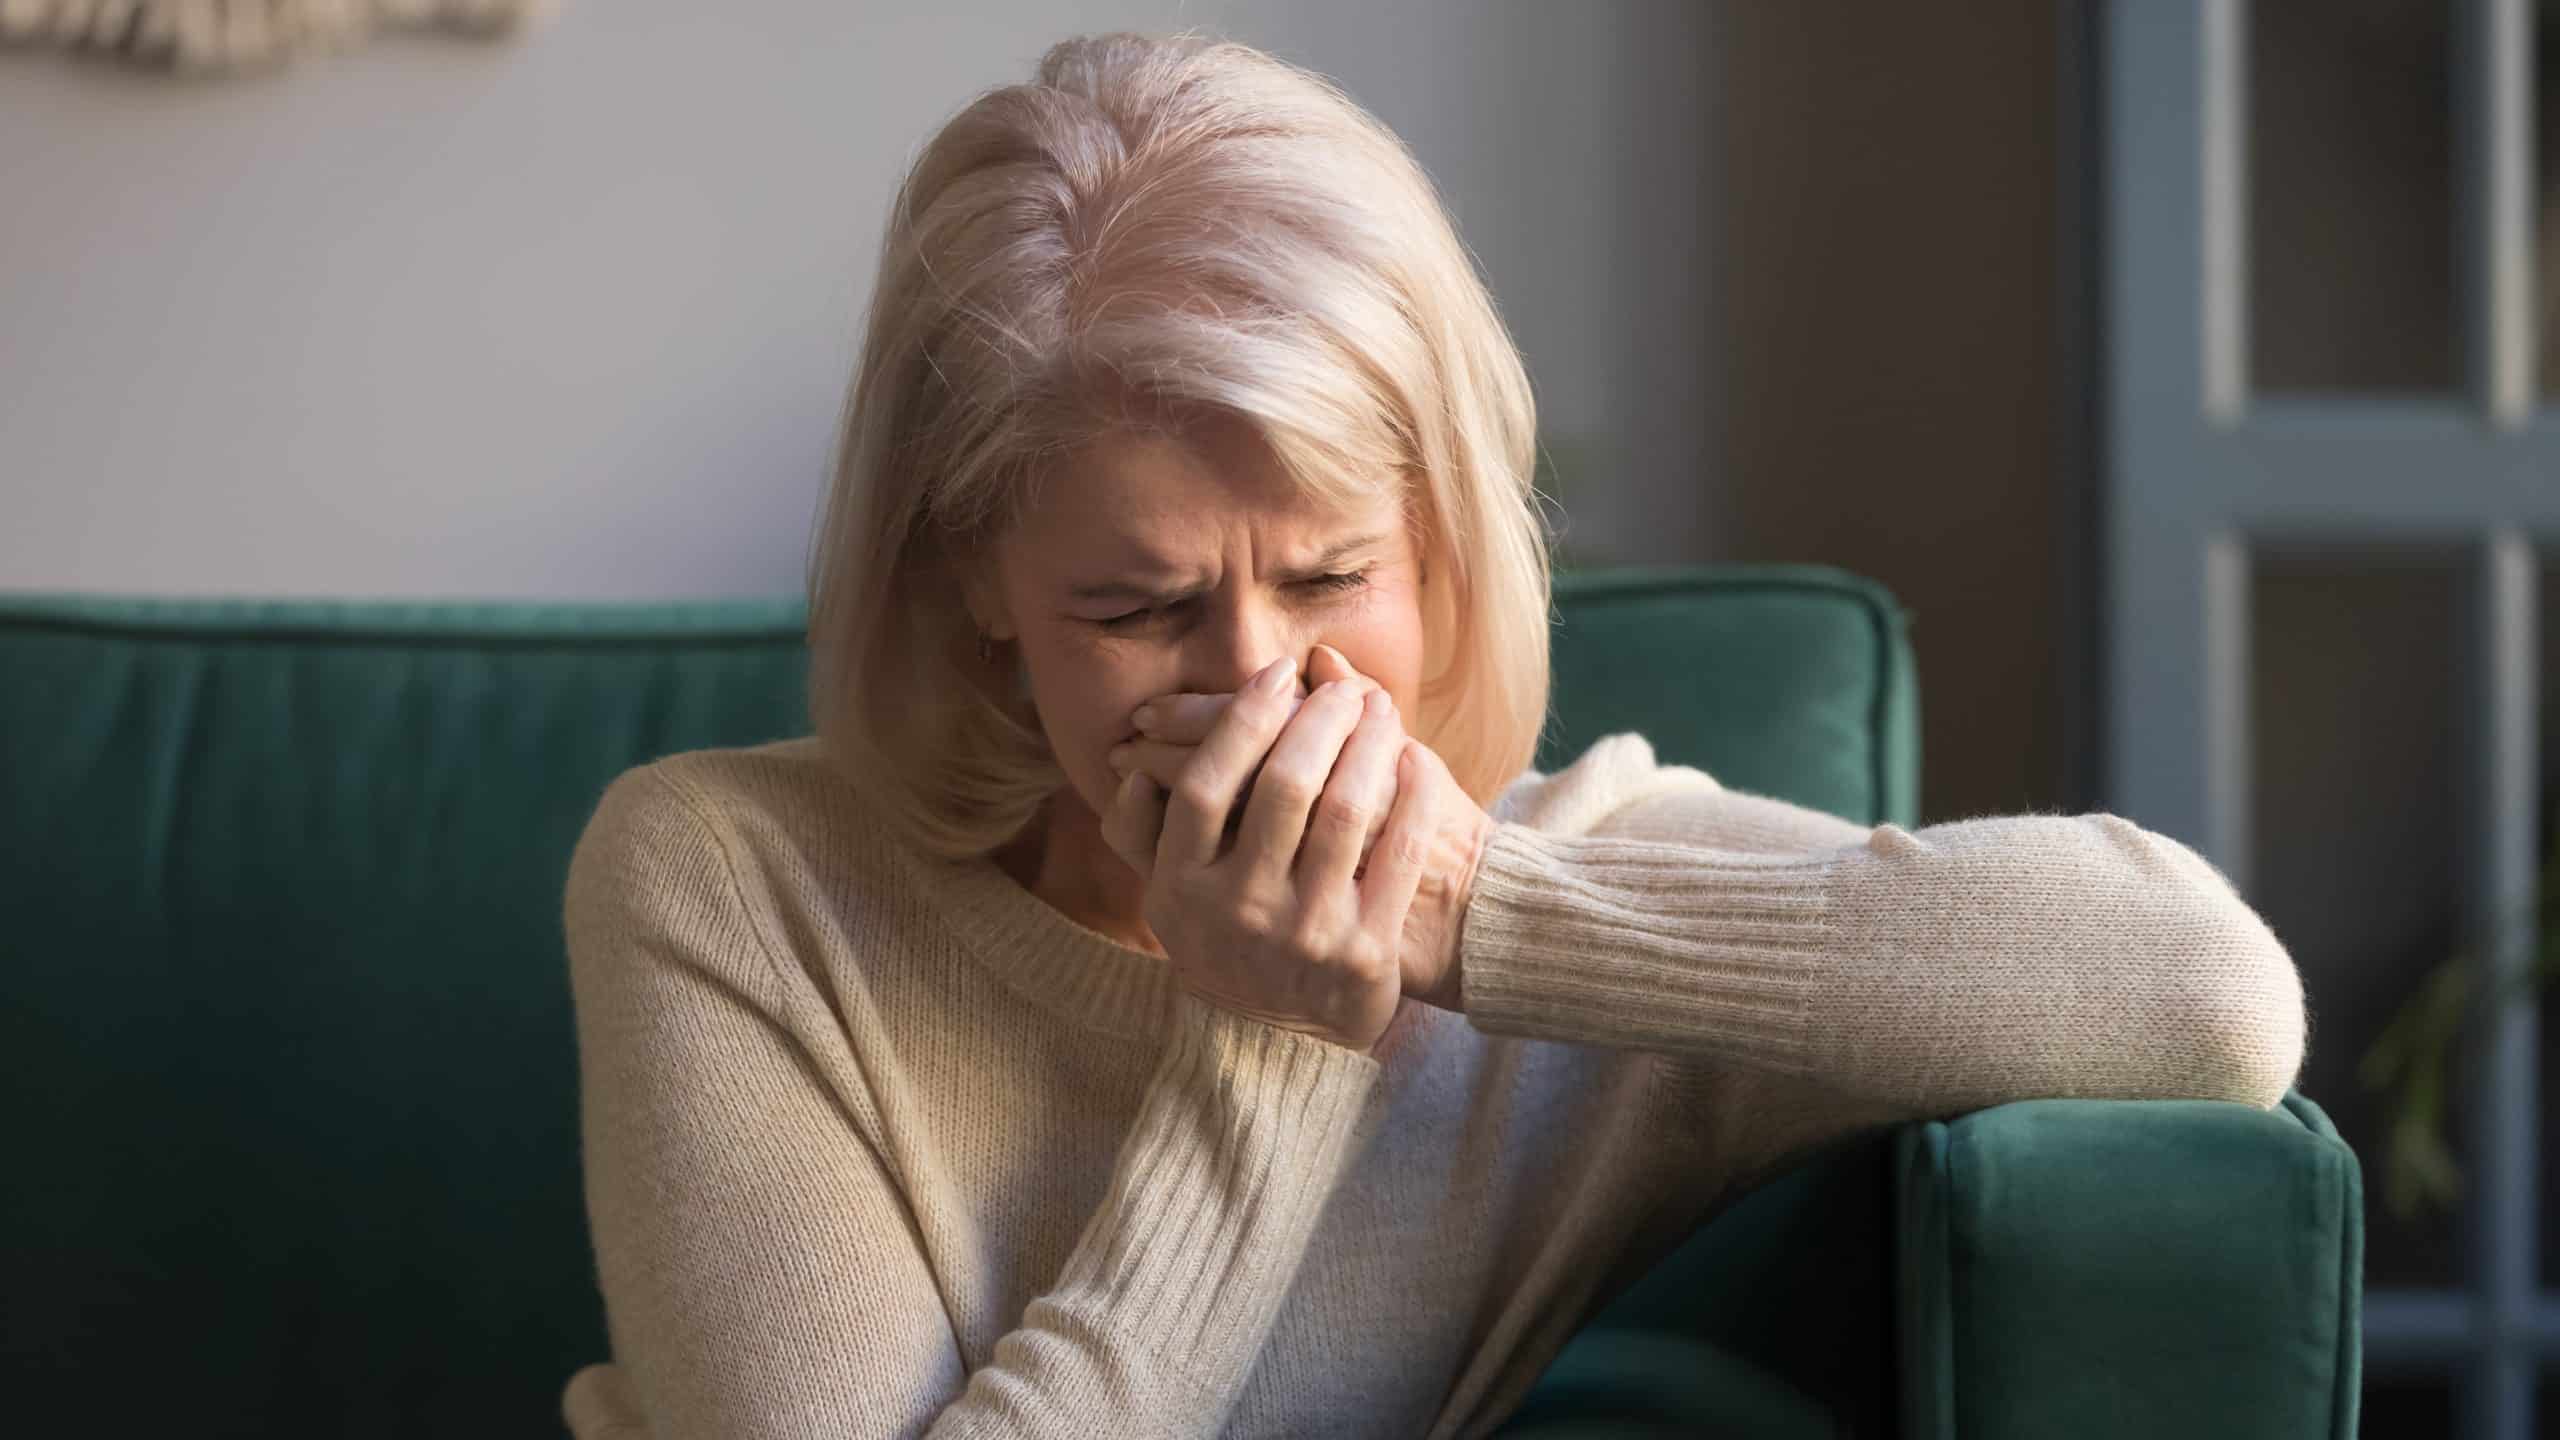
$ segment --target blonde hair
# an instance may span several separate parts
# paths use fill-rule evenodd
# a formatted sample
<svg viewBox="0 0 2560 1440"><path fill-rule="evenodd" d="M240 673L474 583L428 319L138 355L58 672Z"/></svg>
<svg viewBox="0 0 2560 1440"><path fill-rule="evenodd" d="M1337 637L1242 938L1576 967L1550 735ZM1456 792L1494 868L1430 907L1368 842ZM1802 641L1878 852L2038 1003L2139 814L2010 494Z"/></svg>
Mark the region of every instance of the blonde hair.
<svg viewBox="0 0 2560 1440"><path fill-rule="evenodd" d="M1132 416L1208 411L1248 423L1293 479L1332 499L1400 483L1422 554L1426 673L1412 729L1483 804L1529 764L1548 708L1550 579L1546 528L1532 485L1534 405L1518 355L1426 175L1393 134L1325 80L1241 44L1114 35L1065 41L1044 56L1034 81L985 93L942 128L911 168L894 205L810 573L811 718L834 765L915 845L946 858L982 855L1009 841L1065 779L1029 706L979 649L958 571L1061 455Z"/></svg>

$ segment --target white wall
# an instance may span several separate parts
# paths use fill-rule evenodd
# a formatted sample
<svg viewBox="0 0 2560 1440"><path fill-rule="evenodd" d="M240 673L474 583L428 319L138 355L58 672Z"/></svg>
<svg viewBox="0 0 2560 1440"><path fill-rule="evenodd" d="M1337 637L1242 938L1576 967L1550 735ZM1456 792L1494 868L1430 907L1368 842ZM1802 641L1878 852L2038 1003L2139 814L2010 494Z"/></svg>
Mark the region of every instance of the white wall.
<svg viewBox="0 0 2560 1440"><path fill-rule="evenodd" d="M1523 344L1558 454L1576 469L1573 543L1587 556L1663 560L1702 552L1712 408L1702 276L1709 147L1701 95L1710 11L1690 0L1555 3L1062 0L890 7L834 0L568 0L552 24L507 47L399 39L244 81L168 83L44 54L0 54L0 588L212 594L593 597L749 594L796 590L886 206L905 161L942 118L981 88L1022 77L1046 43L1076 30L1199 25L1257 42L1333 75L1406 137L1441 183Z"/></svg>

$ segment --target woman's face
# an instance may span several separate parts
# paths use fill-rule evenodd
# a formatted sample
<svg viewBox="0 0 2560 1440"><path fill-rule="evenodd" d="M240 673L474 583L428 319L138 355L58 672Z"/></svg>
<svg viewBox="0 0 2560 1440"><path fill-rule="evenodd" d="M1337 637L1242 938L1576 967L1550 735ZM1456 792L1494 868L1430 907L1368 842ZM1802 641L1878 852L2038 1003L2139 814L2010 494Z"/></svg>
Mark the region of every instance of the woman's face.
<svg viewBox="0 0 2560 1440"><path fill-rule="evenodd" d="M989 633L1017 641L1041 724L1074 792L1094 814L1104 813L1118 782L1106 759L1114 745L1137 736L1129 717L1138 704L1168 692L1231 693L1270 661L1287 655L1304 671L1313 645L1327 643L1385 689L1408 717L1415 715L1424 657L1418 557L1395 486L1349 510L1325 507L1303 495L1252 431L1237 421L1191 425L1181 436L1115 431L1085 446L1048 479L1020 523L993 546L991 587L972 604Z"/></svg>

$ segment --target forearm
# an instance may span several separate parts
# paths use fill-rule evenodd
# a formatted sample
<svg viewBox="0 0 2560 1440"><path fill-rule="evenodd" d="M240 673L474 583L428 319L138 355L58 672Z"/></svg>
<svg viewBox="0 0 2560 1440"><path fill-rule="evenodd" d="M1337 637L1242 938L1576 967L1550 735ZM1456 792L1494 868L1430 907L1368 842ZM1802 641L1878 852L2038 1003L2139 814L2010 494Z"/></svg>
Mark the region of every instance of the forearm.
<svg viewBox="0 0 2560 1440"><path fill-rule="evenodd" d="M1750 854L1649 837L1557 836L1506 824L1486 848L1461 933L1462 996L1471 1021L1490 1031L1643 1049L1803 1077L1912 1115L1948 1114L2027 1096L2189 1097L2273 1104L2299 1067L2303 1032L2300 984L2289 958L2246 904L2194 853L2114 816L1979 819L1912 831L1878 826L1860 842L1795 853Z"/></svg>
<svg viewBox="0 0 2560 1440"><path fill-rule="evenodd" d="M1038 1298L929 1432L937 1437L1119 1434L1212 1435L1223 1425L1298 1269L1312 1228L1365 1133L1365 1104L1380 1067L1355 1051L1230 1014L1186 997L1179 1006L1174 1034L1121 1153L1112 1186L1048 1294Z"/></svg>

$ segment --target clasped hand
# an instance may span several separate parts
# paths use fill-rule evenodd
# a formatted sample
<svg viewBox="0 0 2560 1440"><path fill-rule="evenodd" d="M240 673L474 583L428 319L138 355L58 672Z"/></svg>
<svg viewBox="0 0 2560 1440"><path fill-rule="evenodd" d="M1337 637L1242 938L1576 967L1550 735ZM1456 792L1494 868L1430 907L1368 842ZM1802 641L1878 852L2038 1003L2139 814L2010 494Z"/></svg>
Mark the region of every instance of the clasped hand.
<svg viewBox="0 0 2560 1440"><path fill-rule="evenodd" d="M1234 695L1176 694L1149 701L1133 718L1141 738L1114 749L1111 763L1123 778L1103 819L1104 840L1145 879L1144 914L1183 986L1227 1009L1367 1052L1377 1044L1406 996L1451 1009L1459 1008L1458 942L1467 899L1494 822L1463 790L1434 751L1406 734L1392 697L1328 646L1317 646L1302 699L1292 661L1276 660Z"/></svg>

